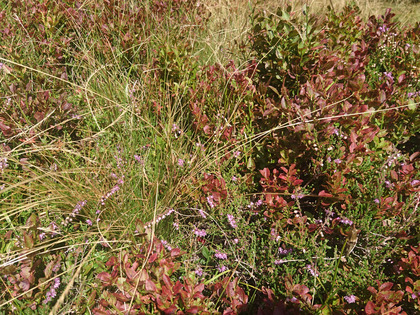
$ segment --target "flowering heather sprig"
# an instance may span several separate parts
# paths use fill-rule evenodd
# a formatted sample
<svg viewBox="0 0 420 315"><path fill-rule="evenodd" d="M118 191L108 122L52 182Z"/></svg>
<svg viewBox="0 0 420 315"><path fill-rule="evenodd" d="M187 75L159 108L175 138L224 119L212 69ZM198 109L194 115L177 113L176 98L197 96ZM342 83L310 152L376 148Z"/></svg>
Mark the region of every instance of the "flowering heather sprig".
<svg viewBox="0 0 420 315"><path fill-rule="evenodd" d="M174 134L175 138L178 138L180 135L181 137L182 131L179 126L174 123L172 127L172 131Z"/></svg>
<svg viewBox="0 0 420 315"><path fill-rule="evenodd" d="M66 226L71 222L73 221L73 217L74 219L79 213L82 208L86 205L87 201L88 200L83 200L85 201L79 201L70 215L64 220L63 225Z"/></svg>
<svg viewBox="0 0 420 315"><path fill-rule="evenodd" d="M215 206L214 201L214 197L211 195L207 197L207 201L211 208L214 208Z"/></svg>
<svg viewBox="0 0 420 315"><path fill-rule="evenodd" d="M218 250L216 250L215 257L222 260L226 260L227 259L227 255L226 253L222 253Z"/></svg>
<svg viewBox="0 0 420 315"><path fill-rule="evenodd" d="M394 82L394 78L391 72L384 72L384 76L390 80L392 82Z"/></svg>
<svg viewBox="0 0 420 315"><path fill-rule="evenodd" d="M183 167L185 163L186 162L182 159L178 159L178 165L179 167Z"/></svg>
<svg viewBox="0 0 420 315"><path fill-rule="evenodd" d="M219 272L223 272L227 270L227 267L223 265L219 265L217 268Z"/></svg>
<svg viewBox="0 0 420 315"><path fill-rule="evenodd" d="M356 297L353 295L349 295L351 296L345 296L344 298L347 302L347 303L351 304L356 302Z"/></svg>
<svg viewBox="0 0 420 315"><path fill-rule="evenodd" d="M350 226L353 225L353 221L350 220L346 218L338 218L340 217L336 218L339 219L337 220L343 224L350 225Z"/></svg>
<svg viewBox="0 0 420 315"><path fill-rule="evenodd" d="M203 275L203 269L201 267L197 267L195 271L195 274L200 277Z"/></svg>
<svg viewBox="0 0 420 315"><path fill-rule="evenodd" d="M171 208L172 209L170 209L165 213L160 216L157 217L155 223L157 224L162 220L166 218L168 216L172 214L175 210ZM145 229L146 229L151 227L153 223L153 221L150 222L144 225Z"/></svg>
<svg viewBox="0 0 420 315"><path fill-rule="evenodd" d="M167 241L163 240L161 240L161 242L165 248L169 251L172 251L172 247L169 245Z"/></svg>
<svg viewBox="0 0 420 315"><path fill-rule="evenodd" d="M293 249L292 248L288 249L284 249L281 247L279 247L278 251L280 255L287 255L293 251Z"/></svg>
<svg viewBox="0 0 420 315"><path fill-rule="evenodd" d="M195 227L194 231L193 231L195 235L201 237L205 237L207 234L205 230L203 229L204 230L200 230L196 228Z"/></svg>
<svg viewBox="0 0 420 315"><path fill-rule="evenodd" d="M282 259L278 260L275 260L274 263L275 265L279 265L284 263L285 261Z"/></svg>
<svg viewBox="0 0 420 315"><path fill-rule="evenodd" d="M122 178L118 179L117 183L107 194L102 197L100 202L101 202L102 205L105 205L106 200L108 199L114 194L120 190L120 184L121 186L124 182L123 178L125 177L123 175Z"/></svg>
<svg viewBox="0 0 420 315"><path fill-rule="evenodd" d="M56 290L57 289L58 289L61 283L60 282L60 277L59 279L58 277L54 279L54 283L51 287L49 291L46 293L46 297L44 301L43 300L43 304L47 304L49 302L54 298L55 298L57 293Z"/></svg>
<svg viewBox="0 0 420 315"><path fill-rule="evenodd" d="M52 236L54 236L58 234L59 233L57 233L54 231L58 230L58 226L54 221L50 223L51 230L53 231L51 235Z"/></svg>
<svg viewBox="0 0 420 315"><path fill-rule="evenodd" d="M4 171L9 165L7 162L8 159L5 157L1 159L0 162L0 170L2 174Z"/></svg>
<svg viewBox="0 0 420 315"><path fill-rule="evenodd" d="M229 223L232 227L233 228L237 228L236 222L233 216L234 215L229 214L227 215L229 222Z"/></svg>
<svg viewBox="0 0 420 315"><path fill-rule="evenodd" d="M307 266L306 264L306 269L310 272L312 276L316 277L320 276L319 275L313 268L309 263Z"/></svg>
<svg viewBox="0 0 420 315"><path fill-rule="evenodd" d="M140 156L136 154L134 154L134 159L139 163L142 165L144 165L144 161L141 156Z"/></svg>
<svg viewBox="0 0 420 315"><path fill-rule="evenodd" d="M378 30L381 34L385 33L389 31L389 28L385 25L383 25L379 27Z"/></svg>
<svg viewBox="0 0 420 315"><path fill-rule="evenodd" d="M199 213L204 219L208 217L206 216L205 212L201 209L197 210L199 211Z"/></svg>
<svg viewBox="0 0 420 315"><path fill-rule="evenodd" d="M294 200L297 199L295 198L300 199L304 197L304 195L300 194L297 195L293 194L289 197L292 197L290 198Z"/></svg>
<svg viewBox="0 0 420 315"><path fill-rule="evenodd" d="M408 98L413 98L419 96L420 96L420 91L416 91L418 92L408 92L407 95Z"/></svg>

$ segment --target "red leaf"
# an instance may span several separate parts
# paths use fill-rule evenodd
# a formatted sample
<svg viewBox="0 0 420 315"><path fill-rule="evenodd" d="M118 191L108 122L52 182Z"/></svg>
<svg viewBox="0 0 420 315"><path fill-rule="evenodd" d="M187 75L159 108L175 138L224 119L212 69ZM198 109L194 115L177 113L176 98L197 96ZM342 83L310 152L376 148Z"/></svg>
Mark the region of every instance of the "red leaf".
<svg viewBox="0 0 420 315"><path fill-rule="evenodd" d="M156 292L157 289L155 284L149 279L148 278L145 282L145 288L147 291L151 291Z"/></svg>
<svg viewBox="0 0 420 315"><path fill-rule="evenodd" d="M167 308L164 310L162 311L166 314L174 314L177 308L174 304L172 305L168 308Z"/></svg>
<svg viewBox="0 0 420 315"><path fill-rule="evenodd" d="M333 195L328 193L324 190L321 191L317 194L321 197L333 197Z"/></svg>
<svg viewBox="0 0 420 315"><path fill-rule="evenodd" d="M172 283L168 275L164 274L163 274L162 278L164 283L168 288L172 288Z"/></svg>
<svg viewBox="0 0 420 315"><path fill-rule="evenodd" d="M393 283L391 282L387 282L383 284L379 287L379 291L388 291L393 287Z"/></svg>
<svg viewBox="0 0 420 315"><path fill-rule="evenodd" d="M182 283L181 285L180 281L177 281L173 288L173 292L176 294L178 294L182 288Z"/></svg>
<svg viewBox="0 0 420 315"><path fill-rule="evenodd" d="M398 174L393 170L392 169L390 173L391 177L395 180L398 180Z"/></svg>
<svg viewBox="0 0 420 315"><path fill-rule="evenodd" d="M108 261L107 261L105 265L109 267L110 267L116 264L117 260L115 256L111 256Z"/></svg>
<svg viewBox="0 0 420 315"><path fill-rule="evenodd" d="M194 306L186 310L186 313L189 314L197 314L199 310L200 309L196 306Z"/></svg>
<svg viewBox="0 0 420 315"><path fill-rule="evenodd" d="M365 308L365 312L367 315L376 314L377 312L375 310L375 306L373 302L371 301L370 301L366 304Z"/></svg>
<svg viewBox="0 0 420 315"><path fill-rule="evenodd" d="M30 234L30 233L23 232L23 237L24 241L23 241L25 248L29 249L33 248L34 244L34 242L33 238Z"/></svg>
<svg viewBox="0 0 420 315"><path fill-rule="evenodd" d="M269 179L270 174L270 170L267 168L262 169L264 170L260 170L261 175L266 179Z"/></svg>
<svg viewBox="0 0 420 315"><path fill-rule="evenodd" d="M155 254L152 254L149 258L148 262L151 263L153 263L158 257L157 253L153 253Z"/></svg>
<svg viewBox="0 0 420 315"><path fill-rule="evenodd" d="M97 277L98 279L104 282L109 283L112 279L111 275L107 272L102 272L97 275Z"/></svg>

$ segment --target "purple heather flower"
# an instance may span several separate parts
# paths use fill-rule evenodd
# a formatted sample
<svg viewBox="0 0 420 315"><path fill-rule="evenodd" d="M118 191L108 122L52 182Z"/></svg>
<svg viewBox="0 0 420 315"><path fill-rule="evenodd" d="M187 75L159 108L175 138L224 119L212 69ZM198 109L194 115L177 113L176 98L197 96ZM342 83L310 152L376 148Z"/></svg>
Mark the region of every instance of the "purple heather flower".
<svg viewBox="0 0 420 315"><path fill-rule="evenodd" d="M261 200L258 200L255 204L255 206L259 207L260 206L263 204L263 200L259 199Z"/></svg>
<svg viewBox="0 0 420 315"><path fill-rule="evenodd" d="M173 225L176 230L179 230L179 224L175 222L174 221Z"/></svg>
<svg viewBox="0 0 420 315"><path fill-rule="evenodd" d="M233 154L233 155L235 158L239 158L241 154L241 152L239 151L235 151Z"/></svg>
<svg viewBox="0 0 420 315"><path fill-rule="evenodd" d="M292 253L292 249L283 249L281 246L278 250L279 254L282 255L286 255L290 253L291 251Z"/></svg>
<svg viewBox="0 0 420 315"><path fill-rule="evenodd" d="M237 177L236 176L232 176L232 179L230 179L234 182L238 181L237 180Z"/></svg>
<svg viewBox="0 0 420 315"><path fill-rule="evenodd" d="M236 237L234 240L233 238L233 243L236 244L238 244L239 241Z"/></svg>
<svg viewBox="0 0 420 315"><path fill-rule="evenodd" d="M333 161L337 164L340 164L342 161L340 159L336 159Z"/></svg>
<svg viewBox="0 0 420 315"><path fill-rule="evenodd" d="M54 289L58 289L58 288L60 285L60 278L58 277L54 279L54 283L53 287Z"/></svg>
<svg viewBox="0 0 420 315"><path fill-rule="evenodd" d="M227 270L227 267L223 265L219 265L217 269L218 269L219 272L223 272Z"/></svg>
<svg viewBox="0 0 420 315"><path fill-rule="evenodd" d="M378 30L379 30L380 33L385 33L390 29L385 25L381 25L383 26L380 26Z"/></svg>
<svg viewBox="0 0 420 315"><path fill-rule="evenodd" d="M52 272L56 272L60 269L61 265L62 264L58 263L56 264L55 264L52 270L54 271Z"/></svg>
<svg viewBox="0 0 420 315"><path fill-rule="evenodd" d="M347 303L351 304L356 302L356 298L355 300L356 297L353 295L349 295L351 296L345 296L344 298L347 302Z"/></svg>
<svg viewBox="0 0 420 315"><path fill-rule="evenodd" d="M380 203L380 200L376 198L375 200L374 198L374 202L378 204Z"/></svg>
<svg viewBox="0 0 420 315"><path fill-rule="evenodd" d="M39 239L42 241L44 238L45 240L46 234L47 233L42 232L44 233L40 233L39 235Z"/></svg>
<svg viewBox="0 0 420 315"><path fill-rule="evenodd" d="M96 210L96 214L98 215L102 212L100 210Z"/></svg>
<svg viewBox="0 0 420 315"><path fill-rule="evenodd" d="M199 209L199 214L204 218L206 218L206 215L202 209Z"/></svg>
<svg viewBox="0 0 420 315"><path fill-rule="evenodd" d="M168 243L167 241L163 240L161 240L162 245L169 251L173 250L172 249L172 248Z"/></svg>
<svg viewBox="0 0 420 315"><path fill-rule="evenodd" d="M339 219L341 223L348 225L352 225L353 223L352 221L346 218L337 218Z"/></svg>
<svg viewBox="0 0 420 315"><path fill-rule="evenodd" d="M214 197L211 195L207 197L207 201L211 208L214 208L215 206L214 201Z"/></svg>
<svg viewBox="0 0 420 315"><path fill-rule="evenodd" d="M0 170L2 174L4 170L5 169L10 165L7 162L7 158L2 158L0 161Z"/></svg>
<svg viewBox="0 0 420 315"><path fill-rule="evenodd" d="M178 159L178 166L183 167L185 162L183 159Z"/></svg>
<svg viewBox="0 0 420 315"><path fill-rule="evenodd" d="M92 221L89 219L87 219L86 222L89 226L92 226Z"/></svg>
<svg viewBox="0 0 420 315"><path fill-rule="evenodd" d="M197 267L195 271L195 274L200 277L203 275L203 271L201 267Z"/></svg>
<svg viewBox="0 0 420 315"><path fill-rule="evenodd" d="M207 234L205 230L203 229L204 230L200 230L196 228L195 228L193 232L194 232L194 234L200 237L205 237Z"/></svg>
<svg viewBox="0 0 420 315"><path fill-rule="evenodd" d="M394 80L394 79L391 72L384 72L385 77L386 77L392 81Z"/></svg>
<svg viewBox="0 0 420 315"><path fill-rule="evenodd" d="M135 154L134 156L135 160L141 164L143 164L143 162L144 162L140 156Z"/></svg>
<svg viewBox="0 0 420 315"><path fill-rule="evenodd" d="M223 253L219 252L221 251L216 250L216 252L215 257L222 260L226 260L227 258L227 254Z"/></svg>
<svg viewBox="0 0 420 315"><path fill-rule="evenodd" d="M281 259L279 260L275 260L274 263L275 265L279 265L284 263L285 261Z"/></svg>
<svg viewBox="0 0 420 315"><path fill-rule="evenodd" d="M237 228L236 221L234 219L233 215L228 214L227 216L229 221L229 223L233 228Z"/></svg>
<svg viewBox="0 0 420 315"><path fill-rule="evenodd" d="M316 272L316 269L315 271L309 263L306 267L306 269L310 272L312 276L317 277L318 277L319 274Z"/></svg>

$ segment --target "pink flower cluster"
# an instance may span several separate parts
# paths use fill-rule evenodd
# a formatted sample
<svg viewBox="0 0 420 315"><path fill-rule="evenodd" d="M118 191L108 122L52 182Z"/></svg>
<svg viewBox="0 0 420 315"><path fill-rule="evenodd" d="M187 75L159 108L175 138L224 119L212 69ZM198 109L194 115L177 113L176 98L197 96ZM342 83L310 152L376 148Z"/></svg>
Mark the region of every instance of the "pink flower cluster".
<svg viewBox="0 0 420 315"><path fill-rule="evenodd" d="M60 277L59 279L58 277L54 279L54 284L52 285L50 290L46 293L46 297L43 303L46 304L54 298L55 298L57 293L56 290L57 289L59 288L60 284Z"/></svg>
<svg viewBox="0 0 420 315"><path fill-rule="evenodd" d="M106 200L108 199L114 194L120 190L120 186L118 185L122 185L124 182L123 178L125 177L123 175L122 178L118 180L116 185L104 196L102 197L100 202L101 202L102 205L105 205Z"/></svg>
<svg viewBox="0 0 420 315"><path fill-rule="evenodd" d="M211 208L214 208L215 206L214 201L214 197L211 195L207 197L207 201Z"/></svg>
<svg viewBox="0 0 420 315"><path fill-rule="evenodd" d="M227 254L223 253L222 253L218 250L216 250L215 257L222 260L226 260L227 258Z"/></svg>
<svg viewBox="0 0 420 315"><path fill-rule="evenodd" d="M200 237L205 237L207 234L205 230L200 230L196 228L195 228L193 232L194 232L194 234Z"/></svg>
<svg viewBox="0 0 420 315"><path fill-rule="evenodd" d="M162 220L166 218L168 216L172 214L175 210L171 208L167 212L162 215L157 217L155 223L157 224ZM151 227L153 223L154 222L150 222L148 223L144 226L145 228L146 229Z"/></svg>
<svg viewBox="0 0 420 315"><path fill-rule="evenodd" d="M229 222L229 223L233 228L237 228L236 222L233 216L234 215L229 214L227 215Z"/></svg>

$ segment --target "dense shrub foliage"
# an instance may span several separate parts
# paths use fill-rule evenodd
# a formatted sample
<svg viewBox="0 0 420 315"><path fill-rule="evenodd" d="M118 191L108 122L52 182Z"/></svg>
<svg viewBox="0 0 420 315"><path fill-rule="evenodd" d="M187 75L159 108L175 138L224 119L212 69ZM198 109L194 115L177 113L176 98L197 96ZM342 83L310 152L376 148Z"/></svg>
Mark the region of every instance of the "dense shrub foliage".
<svg viewBox="0 0 420 315"><path fill-rule="evenodd" d="M104 1L94 2L12 0L0 6L0 192L1 222L0 240L1 309L7 313L64 312L103 314L241 314L315 314L414 314L420 310L419 168L420 24L401 27L388 9L382 16L361 20L359 8L350 6L339 12L329 11L321 17L305 13L299 17L289 6L272 13L254 11L250 18L250 28L243 43L231 49L244 64L207 64L201 57L209 53L205 40L211 15L199 1Z"/></svg>

